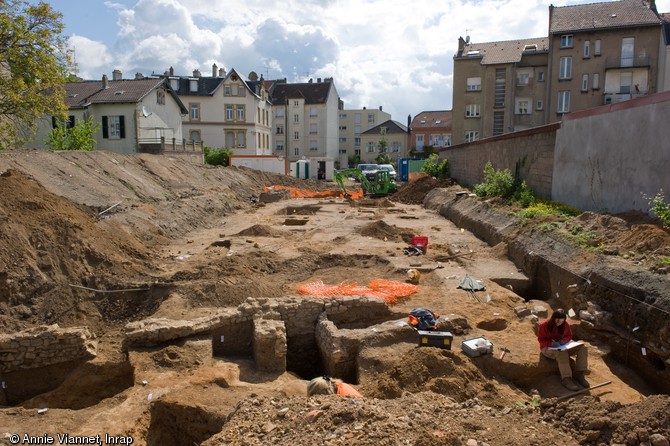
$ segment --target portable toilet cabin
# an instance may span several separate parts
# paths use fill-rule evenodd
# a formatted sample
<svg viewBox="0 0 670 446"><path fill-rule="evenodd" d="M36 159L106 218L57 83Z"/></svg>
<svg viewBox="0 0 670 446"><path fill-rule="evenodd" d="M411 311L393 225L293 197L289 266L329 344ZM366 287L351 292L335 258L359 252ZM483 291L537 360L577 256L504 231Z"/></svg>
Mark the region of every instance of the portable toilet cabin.
<svg viewBox="0 0 670 446"><path fill-rule="evenodd" d="M300 179L308 179L309 177L309 161L307 160L299 160L296 162L295 171L296 177Z"/></svg>
<svg viewBox="0 0 670 446"><path fill-rule="evenodd" d="M398 163L398 175L400 181L408 181L409 173L413 172L420 171L424 160L420 158L401 158Z"/></svg>

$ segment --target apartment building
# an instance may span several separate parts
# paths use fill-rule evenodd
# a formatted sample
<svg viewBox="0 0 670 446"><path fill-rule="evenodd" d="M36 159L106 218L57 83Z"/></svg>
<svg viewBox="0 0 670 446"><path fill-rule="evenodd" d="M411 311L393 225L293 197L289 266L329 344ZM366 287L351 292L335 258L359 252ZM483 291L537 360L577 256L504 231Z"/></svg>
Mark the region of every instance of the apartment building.
<svg viewBox="0 0 670 446"><path fill-rule="evenodd" d="M341 109L339 112L339 154L340 166L345 169L348 165L349 157L355 157L360 160L362 143L361 137L362 133L378 125L391 119L391 115L383 110L381 106L377 109L367 109L367 106L360 109Z"/></svg>
<svg viewBox="0 0 670 446"><path fill-rule="evenodd" d="M409 152L410 138L409 128L398 122L390 119L375 126L361 134L361 143L363 148L360 159L360 163L375 163L377 157L385 151L389 156L390 160L397 165L400 158L407 157ZM386 142L383 148L382 141Z"/></svg>
<svg viewBox="0 0 670 446"><path fill-rule="evenodd" d="M265 89L265 82L252 71L247 79L232 68L229 73L213 64L211 76L202 76L199 70L194 70L193 76L175 76L172 68L166 74L171 86L188 108L189 114L182 120L183 132L188 139L213 148L231 148L235 155L268 155L272 154L271 104Z"/></svg>
<svg viewBox="0 0 670 446"><path fill-rule="evenodd" d="M442 111L424 111L416 115L412 120L410 126L410 131L411 137L410 146L417 152L421 152L425 146L429 146L437 148L447 147L452 145L452 110L444 110Z"/></svg>
<svg viewBox="0 0 670 446"><path fill-rule="evenodd" d="M316 82L298 83L289 84L285 79L269 81L265 82L273 108L271 116L274 142L273 149L273 154L288 156L290 163L305 158L318 158L334 161L338 159L339 140L338 125L338 116L340 101L332 78L318 78Z"/></svg>
<svg viewBox="0 0 670 446"><path fill-rule="evenodd" d="M548 106L548 122L556 121L565 113L622 101L663 90L666 51L661 19L655 10L654 3L643 0L623 0L619 1L560 7L549 6L549 33L550 67Z"/></svg>
<svg viewBox="0 0 670 446"><path fill-rule="evenodd" d="M454 74L452 112L451 123L453 144L467 143L483 138L544 124L545 120L546 83L548 71L549 39L541 37L509 41L474 43L459 37L458 51L454 58Z"/></svg>

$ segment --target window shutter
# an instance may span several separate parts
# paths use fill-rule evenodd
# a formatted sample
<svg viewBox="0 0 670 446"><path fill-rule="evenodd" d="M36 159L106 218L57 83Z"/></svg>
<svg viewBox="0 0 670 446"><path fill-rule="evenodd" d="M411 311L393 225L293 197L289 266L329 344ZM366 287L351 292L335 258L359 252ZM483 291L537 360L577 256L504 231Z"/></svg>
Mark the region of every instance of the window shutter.
<svg viewBox="0 0 670 446"><path fill-rule="evenodd" d="M106 116L102 116L102 134L104 139L109 138L108 131L108 117Z"/></svg>
<svg viewBox="0 0 670 446"><path fill-rule="evenodd" d="M55 129L56 127L56 117L54 116L52 116L52 129Z"/></svg>
<svg viewBox="0 0 670 446"><path fill-rule="evenodd" d="M119 119L120 137L121 139L125 138L125 130L124 117L122 114L120 117L119 115Z"/></svg>

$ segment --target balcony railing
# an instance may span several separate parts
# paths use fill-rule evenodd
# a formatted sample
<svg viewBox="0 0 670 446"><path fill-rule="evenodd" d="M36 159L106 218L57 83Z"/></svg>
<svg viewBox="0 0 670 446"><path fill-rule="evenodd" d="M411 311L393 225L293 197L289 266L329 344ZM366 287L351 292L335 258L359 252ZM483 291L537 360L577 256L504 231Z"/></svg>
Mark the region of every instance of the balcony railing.
<svg viewBox="0 0 670 446"><path fill-rule="evenodd" d="M650 67L652 61L650 56L645 55L643 56L638 56L631 58L624 59L620 58L606 58L605 63L606 69L638 68L639 67Z"/></svg>

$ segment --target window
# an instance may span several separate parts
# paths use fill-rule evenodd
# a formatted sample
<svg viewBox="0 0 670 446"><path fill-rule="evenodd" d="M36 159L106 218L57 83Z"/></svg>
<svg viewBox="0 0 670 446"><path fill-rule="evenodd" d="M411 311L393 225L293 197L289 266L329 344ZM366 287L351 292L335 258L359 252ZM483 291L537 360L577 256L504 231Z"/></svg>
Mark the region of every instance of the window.
<svg viewBox="0 0 670 446"><path fill-rule="evenodd" d="M559 91L558 96L557 113L567 113L569 112L570 104L570 91Z"/></svg>
<svg viewBox="0 0 670 446"><path fill-rule="evenodd" d="M477 131L466 131L465 134L465 141L466 143L474 141L479 139L479 132Z"/></svg>
<svg viewBox="0 0 670 446"><path fill-rule="evenodd" d="M318 115L317 108L315 107L311 107L310 110L310 117L317 117Z"/></svg>
<svg viewBox="0 0 670 446"><path fill-rule="evenodd" d="M347 114L345 113L341 113L340 115L339 113L339 118L341 119L345 119L347 118Z"/></svg>
<svg viewBox="0 0 670 446"><path fill-rule="evenodd" d="M158 105L165 105L165 91L163 90L157 90L156 99L158 100L156 101Z"/></svg>
<svg viewBox="0 0 670 446"><path fill-rule="evenodd" d="M478 104L468 104L470 105L466 105L465 113L465 117L468 118L479 117L480 115L480 105Z"/></svg>
<svg viewBox="0 0 670 446"><path fill-rule="evenodd" d="M102 116L102 124L103 138L114 139L125 139L125 121L124 116Z"/></svg>
<svg viewBox="0 0 670 446"><path fill-rule="evenodd" d="M275 117L284 117L285 115L285 110L282 108L278 108L275 113Z"/></svg>
<svg viewBox="0 0 670 446"><path fill-rule="evenodd" d="M317 134L317 124L310 124L310 134Z"/></svg>
<svg viewBox="0 0 670 446"><path fill-rule="evenodd" d="M503 134L505 129L504 122L504 111L494 111L493 122L493 135L499 135Z"/></svg>
<svg viewBox="0 0 670 446"><path fill-rule="evenodd" d="M293 106L295 107L299 107L299 100L294 100L293 102Z"/></svg>
<svg viewBox="0 0 670 446"><path fill-rule="evenodd" d="M537 77L537 81L540 82L544 82L545 80L545 75L544 71L539 71Z"/></svg>
<svg viewBox="0 0 670 446"><path fill-rule="evenodd" d="M529 99L517 99L516 102L515 110L515 114L520 115L522 115L531 114L531 110L530 106L531 102Z"/></svg>
<svg viewBox="0 0 670 446"><path fill-rule="evenodd" d="M237 146L240 147L244 147L246 146L245 139L245 132L238 132L237 135Z"/></svg>
<svg viewBox="0 0 670 446"><path fill-rule="evenodd" d="M284 142L282 141L276 141L276 151L283 151L284 149Z"/></svg>
<svg viewBox="0 0 670 446"><path fill-rule="evenodd" d="M316 151L318 150L317 145L317 141L315 140L310 140L310 151Z"/></svg>
<svg viewBox="0 0 670 446"><path fill-rule="evenodd" d="M589 76L588 74L584 74L582 77L581 91L583 92L587 92L588 90L588 86L589 82L588 81Z"/></svg>
<svg viewBox="0 0 670 446"><path fill-rule="evenodd" d="M621 57L621 67L633 67L634 43L634 37L628 38L622 38Z"/></svg>
<svg viewBox="0 0 670 446"><path fill-rule="evenodd" d="M506 88L505 84L506 80L506 71L503 67L502 69L496 69L495 76L494 107L505 107L505 100Z"/></svg>
<svg viewBox="0 0 670 446"><path fill-rule="evenodd" d="M632 80L632 75L631 71L626 73L621 73L620 76L620 88L619 93L622 94L630 94L631 92Z"/></svg>
<svg viewBox="0 0 670 446"><path fill-rule="evenodd" d="M374 146L374 142L368 142L366 145L366 152L370 153L374 153L375 150Z"/></svg>
<svg viewBox="0 0 670 446"><path fill-rule="evenodd" d="M228 121L233 121L234 117L234 110L233 105L226 105L225 108L225 120Z"/></svg>
<svg viewBox="0 0 670 446"><path fill-rule="evenodd" d="M445 145L445 139L443 134L441 134L437 136L437 146L440 147L444 147Z"/></svg>
<svg viewBox="0 0 670 446"><path fill-rule="evenodd" d="M391 143L391 152L395 152L396 153L400 151L400 143L396 141L395 141Z"/></svg>
<svg viewBox="0 0 670 446"><path fill-rule="evenodd" d="M200 119L200 105L197 103L191 103L190 106L190 120L193 121L199 121Z"/></svg>
<svg viewBox="0 0 670 446"><path fill-rule="evenodd" d="M375 115L371 113L369 114L368 115L368 124L374 124L375 122Z"/></svg>
<svg viewBox="0 0 670 446"><path fill-rule="evenodd" d="M339 126L339 130L341 131L345 131L347 130L347 126Z"/></svg>
<svg viewBox="0 0 670 446"><path fill-rule="evenodd" d="M227 96L231 96L231 86L229 85L225 85L224 88L224 95Z"/></svg>
<svg viewBox="0 0 670 446"><path fill-rule="evenodd" d="M360 113L356 113L354 117L354 123L356 124L360 124L361 122L361 115Z"/></svg>
<svg viewBox="0 0 670 446"><path fill-rule="evenodd" d="M234 132L226 132L226 147L234 147L235 143L235 136Z"/></svg>
<svg viewBox="0 0 670 446"><path fill-rule="evenodd" d="M244 122L245 120L245 106L243 105L237 105L237 121Z"/></svg>
<svg viewBox="0 0 670 446"><path fill-rule="evenodd" d="M560 59L559 74L559 79L571 79L571 75L572 57L561 57Z"/></svg>
<svg viewBox="0 0 670 446"><path fill-rule="evenodd" d="M240 97L244 97L246 93L246 91L244 87L243 86L239 86L238 89L238 96Z"/></svg>
<svg viewBox="0 0 670 446"><path fill-rule="evenodd" d="M518 73L517 78L517 84L520 85L528 85L530 76L529 73Z"/></svg>
<svg viewBox="0 0 670 446"><path fill-rule="evenodd" d="M536 110L543 110L543 100L537 100L536 103Z"/></svg>
<svg viewBox="0 0 670 446"><path fill-rule="evenodd" d="M292 122L296 123L299 123L299 114L294 114L294 121Z"/></svg>
<svg viewBox="0 0 670 446"><path fill-rule="evenodd" d="M361 138L359 137L355 137L354 140L354 147L360 147L361 143Z"/></svg>
<svg viewBox="0 0 670 446"><path fill-rule="evenodd" d="M201 135L199 130L190 130L189 135L190 140L196 143L201 142Z"/></svg>
<svg viewBox="0 0 670 446"><path fill-rule="evenodd" d="M584 42L583 53L583 57L585 58L589 58L590 56L590 42L591 41L587 40Z"/></svg>
<svg viewBox="0 0 670 446"><path fill-rule="evenodd" d="M299 148L294 148L294 156L299 156L300 152L299 154Z"/></svg>
<svg viewBox="0 0 670 446"><path fill-rule="evenodd" d="M237 96L238 94L238 86L234 84L232 85L231 86L231 95L233 96Z"/></svg>
<svg viewBox="0 0 670 446"><path fill-rule="evenodd" d="M276 130L276 134L284 135L284 129L283 125L277 125Z"/></svg>
<svg viewBox="0 0 670 446"><path fill-rule="evenodd" d="M573 35L562 35L561 38L561 42L560 47L563 48L572 48L573 46Z"/></svg>
<svg viewBox="0 0 670 446"><path fill-rule="evenodd" d="M357 135L359 135L361 132L361 127L360 125L356 125L354 129L354 133Z"/></svg>
<svg viewBox="0 0 670 446"><path fill-rule="evenodd" d="M420 134L416 135L416 147L418 148L422 148L424 145L424 135Z"/></svg>
<svg viewBox="0 0 670 446"><path fill-rule="evenodd" d="M198 90L198 80L196 79L191 79L189 83L189 86L190 92L197 92Z"/></svg>
<svg viewBox="0 0 670 446"><path fill-rule="evenodd" d="M601 54L601 41L600 39L596 39L594 43L594 56L600 56Z"/></svg>
<svg viewBox="0 0 670 446"><path fill-rule="evenodd" d="M54 116L52 116L52 128L57 128L59 123L62 127L64 125L66 129L73 128L75 125L75 118L73 115L69 115L68 120L64 121L60 118L58 118Z"/></svg>
<svg viewBox="0 0 670 446"><path fill-rule="evenodd" d="M294 140L299 140L300 138L299 133L300 132L296 131L294 133Z"/></svg>
<svg viewBox="0 0 670 446"><path fill-rule="evenodd" d="M598 90L599 88L599 75L598 73L594 73L592 77L592 89L594 90Z"/></svg>
<svg viewBox="0 0 670 446"><path fill-rule="evenodd" d="M345 137L339 137L339 142L341 143L345 143L347 142L347 138Z"/></svg>
<svg viewBox="0 0 670 446"><path fill-rule="evenodd" d="M466 91L481 91L481 77L469 77L471 78L467 78L467 84Z"/></svg>

